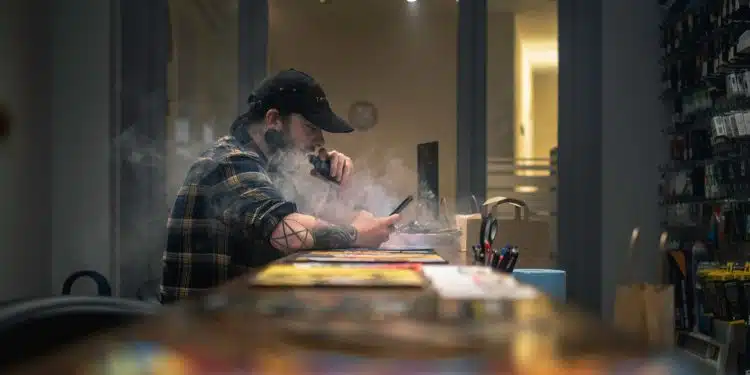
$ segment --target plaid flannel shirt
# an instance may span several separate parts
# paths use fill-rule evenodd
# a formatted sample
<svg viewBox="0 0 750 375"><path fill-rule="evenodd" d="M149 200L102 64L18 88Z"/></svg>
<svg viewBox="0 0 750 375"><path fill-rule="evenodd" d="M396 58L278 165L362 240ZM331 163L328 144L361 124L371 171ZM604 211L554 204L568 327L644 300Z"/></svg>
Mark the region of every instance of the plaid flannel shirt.
<svg viewBox="0 0 750 375"><path fill-rule="evenodd" d="M272 183L267 172L268 159L252 144L242 143L234 137L228 136L220 139L192 165L182 186L178 192L167 225L168 231L166 249L162 257L163 271L160 293L163 303L170 303L182 298L200 294L242 274L247 268L262 266L281 257L281 253L270 245L270 237L273 230L283 217L298 210L295 204L285 200Z"/></svg>

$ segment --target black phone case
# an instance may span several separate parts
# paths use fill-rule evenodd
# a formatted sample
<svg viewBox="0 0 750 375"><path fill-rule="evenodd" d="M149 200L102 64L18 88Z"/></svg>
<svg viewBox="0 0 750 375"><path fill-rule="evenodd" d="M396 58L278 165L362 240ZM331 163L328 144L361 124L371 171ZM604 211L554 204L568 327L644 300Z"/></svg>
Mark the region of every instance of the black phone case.
<svg viewBox="0 0 750 375"><path fill-rule="evenodd" d="M412 195L410 195L404 199L391 213L389 216L401 213L413 200L414 199Z"/></svg>

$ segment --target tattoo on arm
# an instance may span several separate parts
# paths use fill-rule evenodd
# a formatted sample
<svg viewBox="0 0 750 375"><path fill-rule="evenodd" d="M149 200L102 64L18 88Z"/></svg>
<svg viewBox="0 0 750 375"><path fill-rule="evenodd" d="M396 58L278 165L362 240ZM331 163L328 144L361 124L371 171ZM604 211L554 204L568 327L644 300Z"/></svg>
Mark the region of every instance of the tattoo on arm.
<svg viewBox="0 0 750 375"><path fill-rule="evenodd" d="M356 241L357 237L357 232L355 228L351 226L342 226L332 225L319 221L315 228L311 229L307 228L296 220L285 218L279 225L281 230L275 231L270 240L272 246L281 251L287 253L292 253L299 250L330 249L335 249L352 247Z"/></svg>
<svg viewBox="0 0 750 375"><path fill-rule="evenodd" d="M336 249L352 247L355 243L357 238L357 232L355 228L349 225L347 226L324 225L316 228L312 230L313 244L312 249Z"/></svg>

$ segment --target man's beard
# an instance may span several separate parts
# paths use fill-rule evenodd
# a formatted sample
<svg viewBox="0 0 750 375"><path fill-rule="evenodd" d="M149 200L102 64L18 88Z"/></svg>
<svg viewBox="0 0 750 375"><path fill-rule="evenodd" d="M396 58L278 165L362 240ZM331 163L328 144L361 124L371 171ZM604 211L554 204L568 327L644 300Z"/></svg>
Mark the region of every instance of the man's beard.
<svg viewBox="0 0 750 375"><path fill-rule="evenodd" d="M295 146L289 142L283 143L279 142L271 146L269 143L269 150L274 150L269 157L270 176L273 183L285 199L296 203L300 212L312 215L320 212L325 203L330 200L331 186L311 174L313 167L308 158L309 153Z"/></svg>
<svg viewBox="0 0 750 375"><path fill-rule="evenodd" d="M298 169L303 165L309 168L309 162L301 163L301 161L306 160L307 151L302 150L295 146L290 137L288 129L279 130L273 129L268 129L264 135L265 140L269 151L269 162L273 165L275 169L279 169L287 171L287 172Z"/></svg>
<svg viewBox="0 0 750 375"><path fill-rule="evenodd" d="M285 152L293 148L289 138L288 132L274 129L268 129L264 135L264 139L266 143L269 150L270 156Z"/></svg>

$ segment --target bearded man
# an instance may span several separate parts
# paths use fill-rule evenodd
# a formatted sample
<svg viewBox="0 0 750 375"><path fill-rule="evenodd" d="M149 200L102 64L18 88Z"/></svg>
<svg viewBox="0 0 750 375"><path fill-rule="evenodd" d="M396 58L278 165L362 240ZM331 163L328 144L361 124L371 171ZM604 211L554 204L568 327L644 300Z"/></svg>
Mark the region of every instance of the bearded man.
<svg viewBox="0 0 750 375"><path fill-rule="evenodd" d="M320 249L336 249L356 247L377 247L388 239L400 216L378 217L362 211L347 225L333 224L299 211L296 202L286 200L270 176L279 153L292 152L313 153L324 145L323 132L348 133L354 129L333 112L322 88L311 76L296 70L286 70L264 80L248 99L249 109L233 123L230 134L220 139L191 166L175 200L167 225L168 233L166 248L162 259L163 271L160 289L162 303L170 303L183 298L201 294L253 268L260 267L298 251ZM335 151L324 151L325 155L330 162L331 178L337 182L346 185L352 174L351 158Z"/></svg>

